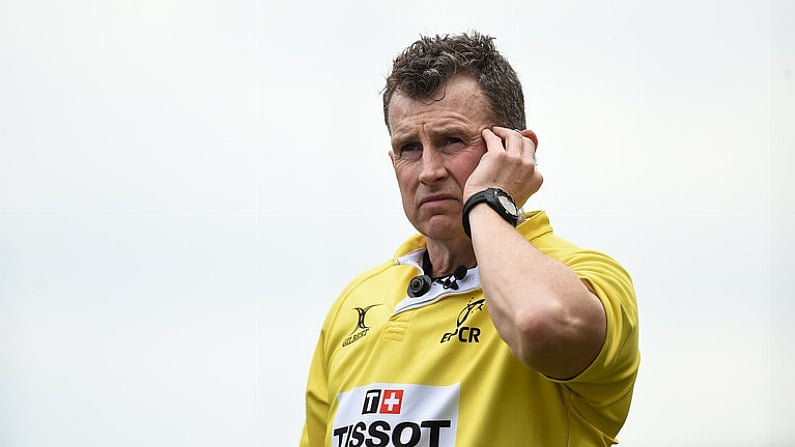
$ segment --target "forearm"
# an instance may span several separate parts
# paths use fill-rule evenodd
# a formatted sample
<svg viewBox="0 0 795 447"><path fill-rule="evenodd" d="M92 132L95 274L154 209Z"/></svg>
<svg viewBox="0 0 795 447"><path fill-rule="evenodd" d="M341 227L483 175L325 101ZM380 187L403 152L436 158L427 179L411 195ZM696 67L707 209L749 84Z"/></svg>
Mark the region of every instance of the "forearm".
<svg viewBox="0 0 795 447"><path fill-rule="evenodd" d="M571 268L539 251L511 226L485 204L474 207L469 216L472 233L472 241L479 268L482 285L492 319L499 333L517 358L528 366L548 376L563 379L575 376L584 370L598 354L604 340L606 327L604 310L600 301L585 285Z"/></svg>

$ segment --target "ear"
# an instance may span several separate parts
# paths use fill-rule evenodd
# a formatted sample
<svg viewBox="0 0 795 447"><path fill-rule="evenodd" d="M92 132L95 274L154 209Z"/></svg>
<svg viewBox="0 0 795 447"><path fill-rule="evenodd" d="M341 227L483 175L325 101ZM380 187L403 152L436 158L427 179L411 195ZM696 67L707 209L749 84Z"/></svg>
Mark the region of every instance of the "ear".
<svg viewBox="0 0 795 447"><path fill-rule="evenodd" d="M520 133L521 135L532 140L536 148L537 151L538 147L538 139L536 135L532 130L526 129L525 130L521 130Z"/></svg>

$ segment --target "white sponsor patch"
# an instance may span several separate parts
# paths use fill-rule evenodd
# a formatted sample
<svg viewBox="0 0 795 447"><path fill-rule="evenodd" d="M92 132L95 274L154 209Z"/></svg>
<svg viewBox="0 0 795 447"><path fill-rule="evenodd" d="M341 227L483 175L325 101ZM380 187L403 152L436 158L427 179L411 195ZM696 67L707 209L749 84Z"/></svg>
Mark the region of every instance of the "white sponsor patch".
<svg viewBox="0 0 795 447"><path fill-rule="evenodd" d="M375 383L367 386L359 387L338 395L339 406L335 418L332 432L331 447L454 447L456 436L459 408L460 384L446 386L431 386L408 384Z"/></svg>

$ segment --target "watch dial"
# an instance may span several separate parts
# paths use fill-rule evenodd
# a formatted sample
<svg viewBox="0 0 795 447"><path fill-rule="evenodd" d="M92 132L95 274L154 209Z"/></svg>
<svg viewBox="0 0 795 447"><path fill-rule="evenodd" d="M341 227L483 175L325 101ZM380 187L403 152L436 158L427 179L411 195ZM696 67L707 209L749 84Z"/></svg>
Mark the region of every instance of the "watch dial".
<svg viewBox="0 0 795 447"><path fill-rule="evenodd" d="M498 198L500 202L504 209L514 216L518 214L518 210L515 204L507 197L503 195L499 195Z"/></svg>

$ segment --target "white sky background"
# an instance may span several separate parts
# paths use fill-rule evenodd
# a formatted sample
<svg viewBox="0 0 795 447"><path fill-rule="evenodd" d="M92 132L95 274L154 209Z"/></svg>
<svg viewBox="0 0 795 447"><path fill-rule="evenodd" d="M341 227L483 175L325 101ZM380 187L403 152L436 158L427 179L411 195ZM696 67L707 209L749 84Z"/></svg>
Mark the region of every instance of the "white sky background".
<svg viewBox="0 0 795 447"><path fill-rule="evenodd" d="M795 443L795 393L794 274L795 181L789 171L795 161L795 2L782 0L636 2L539 1L347 2L181 1L0 0L0 446L296 446L303 421L303 393L309 361L324 313L347 281L364 268L388 258L409 232L387 156L388 138L382 119L379 92L393 56L421 34L477 29L493 36L524 82L529 126L540 136L539 156L546 183L525 208L546 208L558 233L579 245L611 253L633 274L640 304L643 361L631 414L619 438L624 446L783 446Z"/></svg>

